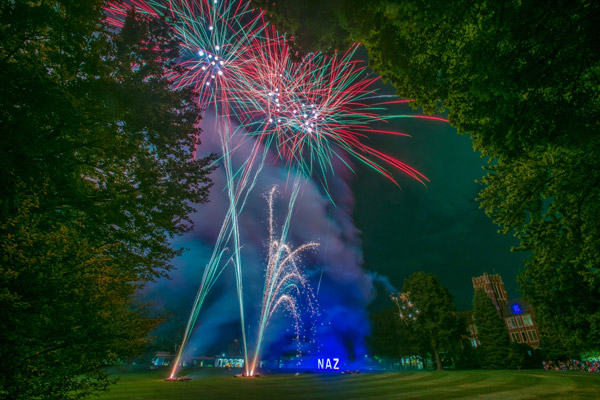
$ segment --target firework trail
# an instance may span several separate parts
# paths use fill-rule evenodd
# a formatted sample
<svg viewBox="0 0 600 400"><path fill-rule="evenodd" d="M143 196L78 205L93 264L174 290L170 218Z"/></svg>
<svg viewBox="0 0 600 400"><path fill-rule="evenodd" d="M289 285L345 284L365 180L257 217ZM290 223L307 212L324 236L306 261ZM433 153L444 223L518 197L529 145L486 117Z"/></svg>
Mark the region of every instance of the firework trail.
<svg viewBox="0 0 600 400"><path fill-rule="evenodd" d="M180 41L181 55L179 62L181 68L168 74L174 89L191 86L198 95L197 100L204 111L210 107L218 117L216 128L220 135L222 151L221 162L226 174L228 183L226 189L229 201L229 207L211 257L205 269L170 377L174 377L206 296L227 264L234 264L240 310L244 355L247 360L247 349L243 309L242 270L240 251L238 216L261 168L264 159L259 152L260 147L257 143L251 156L245 164L237 170L233 169L231 157L236 148L232 145L236 131L231 128L231 104L235 104L234 94L240 92L239 85L245 81L244 67L255 63L256 46L260 45L257 37L264 28L263 14L250 8L249 3L223 0L201 0L197 1L173 0L167 2L132 0L127 3L109 2L107 6L107 22L123 28L124 19L131 10L144 15L167 18L175 36ZM232 242L232 256L223 263L229 242Z"/></svg>
<svg viewBox="0 0 600 400"><path fill-rule="evenodd" d="M125 18L132 9L144 16L165 18L180 43L181 53L177 61L180 67L168 74L174 88L191 87L196 91L201 110L211 109L215 113L222 151L220 160L227 178L226 190L229 202L229 208L203 276L171 375L175 374L205 298L227 264L234 264L247 374L248 366L242 283L242 264L238 218L271 149L291 169L298 168L307 177L315 177L328 193L327 177L334 174L332 160L338 158L351 169L343 155L347 154L370 167L397 184L389 168L400 171L422 182L426 179L422 174L400 161L365 144L364 140L373 134L404 135L396 132L371 129L373 123L401 117L423 117L406 115L382 117L378 115L388 104L399 101L378 95L372 87L379 78L368 78L365 67L353 59L357 45L342 55L327 56L320 53L311 54L299 63L291 62L286 39L265 24L262 12L251 9L249 2L224 0L131 0L124 2L108 2L106 21L114 26L123 27ZM252 140L253 152L241 166L232 165L232 155L242 140ZM294 208L291 201L288 213Z"/></svg>
<svg viewBox="0 0 600 400"><path fill-rule="evenodd" d="M365 142L374 134L409 136L402 133L372 128L373 124L400 118L442 118L413 115L381 116L387 105L402 102L393 96L382 96L373 88L380 77L369 78L365 66L354 58L358 45L354 46L345 53L329 56L319 53L308 55L300 64L290 61L288 45L277 38L267 27L264 31L267 43L259 48L263 51L260 61L247 70L249 82L239 95L238 103L247 111L238 116L242 126L247 130L247 134L258 137L268 148L272 148L288 167L300 169L304 175L318 179L326 192L328 191L328 177L334 175L332 160L338 158L352 171L343 154L349 155L356 160L367 165L393 182L397 183L390 170L398 170L423 183L427 178L410 166L369 146Z"/></svg>
<svg viewBox="0 0 600 400"><path fill-rule="evenodd" d="M304 290L312 293L308 282L299 269L298 264L300 254L309 249L317 247L319 243L314 242L306 243L294 250L290 246L287 242L287 236L289 231L292 213L299 191L299 179L294 183L288 206L286 218L279 237L275 237L274 226L274 216L273 209L274 197L277 187L273 186L267 197L269 213L269 232L268 255L267 260L261 312L254 356L249 368L249 376L254 376L265 332L272 316L277 310L283 307L293 316L296 333L296 340L299 340L300 326L299 311L297 305L297 297ZM315 307L308 292L307 296L309 307L314 313Z"/></svg>

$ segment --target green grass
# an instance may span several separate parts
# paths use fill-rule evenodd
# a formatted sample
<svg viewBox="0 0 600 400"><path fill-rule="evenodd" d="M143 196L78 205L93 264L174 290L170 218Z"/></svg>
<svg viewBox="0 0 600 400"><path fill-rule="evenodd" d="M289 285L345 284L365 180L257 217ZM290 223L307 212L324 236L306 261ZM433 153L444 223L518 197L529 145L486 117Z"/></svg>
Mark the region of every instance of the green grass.
<svg viewBox="0 0 600 400"><path fill-rule="evenodd" d="M262 400L305 399L349 400L354 399L569 399L600 399L600 376L595 373L573 372L548 372L541 370L513 371L484 371L480 370L458 371L430 371L367 373L352 375L328 374L302 374L298 376L287 374L275 374L255 379L233 378L231 373L215 367L182 372L193 378L190 382L164 382L167 370L128 372L118 373L119 382L108 391L100 396L101 400L125 400L142 399L147 400L228 399L258 399Z"/></svg>

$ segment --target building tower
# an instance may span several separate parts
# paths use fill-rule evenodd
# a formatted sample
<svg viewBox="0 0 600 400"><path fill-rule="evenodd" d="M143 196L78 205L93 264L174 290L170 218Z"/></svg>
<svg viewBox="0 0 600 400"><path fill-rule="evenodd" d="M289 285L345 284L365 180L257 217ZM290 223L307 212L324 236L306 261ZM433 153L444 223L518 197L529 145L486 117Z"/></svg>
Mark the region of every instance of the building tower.
<svg viewBox="0 0 600 400"><path fill-rule="evenodd" d="M475 290L479 289L483 289L492 301L497 310L499 316L503 319L503 311L508 299L508 295L502 278L499 274L491 275L484 273L481 277L472 277L473 286Z"/></svg>

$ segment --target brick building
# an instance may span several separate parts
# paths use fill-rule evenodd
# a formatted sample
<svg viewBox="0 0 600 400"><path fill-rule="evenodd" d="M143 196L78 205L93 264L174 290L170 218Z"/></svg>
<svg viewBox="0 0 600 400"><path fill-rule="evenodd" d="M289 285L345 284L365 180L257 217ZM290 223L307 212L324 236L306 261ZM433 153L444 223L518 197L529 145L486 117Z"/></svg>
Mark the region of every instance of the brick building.
<svg viewBox="0 0 600 400"><path fill-rule="evenodd" d="M491 275L485 273L479 277L473 277L472 279L474 290L483 289L491 300L498 312L499 316L502 316L502 312L506 303L508 300L508 294L505 288L504 282L499 274Z"/></svg>
<svg viewBox="0 0 600 400"><path fill-rule="evenodd" d="M529 305L522 299L517 299L507 302L503 311L503 316L509 336L513 342L524 343L529 345L534 348L538 348L540 344L538 329L534 321L533 311Z"/></svg>
<svg viewBox="0 0 600 400"><path fill-rule="evenodd" d="M497 309L499 317L503 319L507 333L511 341L520 343L524 343L534 348L538 348L540 343L540 339L539 330L536 323L532 307L524 299L515 299L509 300L508 296L503 280L499 274L491 275L485 273L481 276L472 278L474 290L483 289L490 298ZM477 337L477 327L474 321L472 312L467 312L463 314L467 321L467 324L470 335L471 344L476 348L478 344Z"/></svg>

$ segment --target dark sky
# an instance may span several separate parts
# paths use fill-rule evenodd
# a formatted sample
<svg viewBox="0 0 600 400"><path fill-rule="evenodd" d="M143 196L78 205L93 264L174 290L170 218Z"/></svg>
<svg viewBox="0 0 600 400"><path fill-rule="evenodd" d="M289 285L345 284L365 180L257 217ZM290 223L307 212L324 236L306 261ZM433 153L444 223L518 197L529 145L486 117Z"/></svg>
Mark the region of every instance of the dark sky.
<svg viewBox="0 0 600 400"><path fill-rule="evenodd" d="M423 271L435 273L452 294L459 310L471 309L473 294L471 277L480 275L484 272L501 274L510 297L519 297L515 276L522 267L526 254L510 252L510 248L518 243L512 235L503 235L479 207L475 199L482 186L474 181L484 175L483 167L488 162L473 151L470 136L460 135L446 123L428 120L400 119L393 122L392 129L411 134L412 138L396 137L377 137L368 143L395 156L423 172L431 180L426 186L407 177L400 177L401 189L369 169L359 166L352 186L356 199L354 219L362 234L365 268L387 276L396 288L400 289L405 278L415 271ZM390 305L382 285L377 285L378 295L374 307ZM400 105L395 108L395 113L416 113L407 106Z"/></svg>

